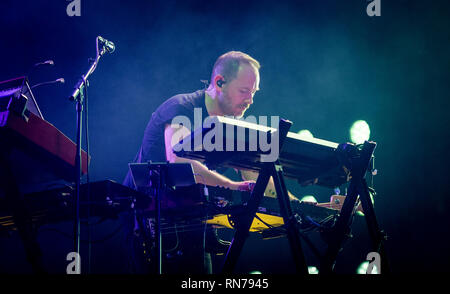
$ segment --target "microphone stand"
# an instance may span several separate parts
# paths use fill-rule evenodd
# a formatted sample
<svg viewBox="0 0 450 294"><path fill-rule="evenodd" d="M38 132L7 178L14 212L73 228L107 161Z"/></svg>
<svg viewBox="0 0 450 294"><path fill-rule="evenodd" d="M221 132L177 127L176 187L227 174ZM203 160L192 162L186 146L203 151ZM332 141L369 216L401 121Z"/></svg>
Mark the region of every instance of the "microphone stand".
<svg viewBox="0 0 450 294"><path fill-rule="evenodd" d="M78 254L79 258L80 246L80 191L82 171L81 148L82 120L83 104L85 87L89 86L88 80L89 76L94 72L100 59L107 51L104 45L99 52L98 43L98 36L96 42L97 53L96 58L88 70L86 74L82 75L76 86L72 96L68 97L70 101L76 101L77 122L76 143L75 168L75 195L73 203L75 217L74 226L74 252Z"/></svg>

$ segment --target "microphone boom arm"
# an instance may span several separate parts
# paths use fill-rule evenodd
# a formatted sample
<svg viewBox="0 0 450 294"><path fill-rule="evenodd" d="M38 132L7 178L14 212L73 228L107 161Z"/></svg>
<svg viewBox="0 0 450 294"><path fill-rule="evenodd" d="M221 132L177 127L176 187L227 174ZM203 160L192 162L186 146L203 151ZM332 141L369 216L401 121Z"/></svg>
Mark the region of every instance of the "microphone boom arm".
<svg viewBox="0 0 450 294"><path fill-rule="evenodd" d="M64 79L63 78L59 78L59 79L52 81L48 81L36 84L30 87L32 88L29 89L33 89L40 86L45 85L57 83L64 83Z"/></svg>
<svg viewBox="0 0 450 294"><path fill-rule="evenodd" d="M73 101L77 100L79 95L82 90L83 86L87 84L86 83L89 77L95 70L101 57L107 52L107 50L105 46L102 47L100 51L98 46L99 40L102 37L98 36L96 39L96 57L94 61L84 76L83 74L75 87L75 89L71 96L70 95L69 100Z"/></svg>

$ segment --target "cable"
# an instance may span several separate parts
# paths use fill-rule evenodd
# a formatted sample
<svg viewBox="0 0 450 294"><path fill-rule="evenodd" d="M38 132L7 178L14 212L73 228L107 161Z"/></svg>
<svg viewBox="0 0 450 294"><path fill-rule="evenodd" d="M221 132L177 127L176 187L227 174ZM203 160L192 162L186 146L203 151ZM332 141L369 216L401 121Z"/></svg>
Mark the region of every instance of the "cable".
<svg viewBox="0 0 450 294"><path fill-rule="evenodd" d="M306 216L306 218L309 222L311 224L319 228L322 228L321 224L318 223L313 220L310 216Z"/></svg>
<svg viewBox="0 0 450 294"><path fill-rule="evenodd" d="M45 190L57 189L68 188L72 191L73 191L73 186L66 183L58 183L54 182L56 183L52 183L45 185Z"/></svg>
<svg viewBox="0 0 450 294"><path fill-rule="evenodd" d="M179 244L179 238L177 229L177 225L175 224L174 223L175 227L174 233L175 235L176 241L175 246L172 247L174 248L163 250L166 252L170 252L176 250Z"/></svg>

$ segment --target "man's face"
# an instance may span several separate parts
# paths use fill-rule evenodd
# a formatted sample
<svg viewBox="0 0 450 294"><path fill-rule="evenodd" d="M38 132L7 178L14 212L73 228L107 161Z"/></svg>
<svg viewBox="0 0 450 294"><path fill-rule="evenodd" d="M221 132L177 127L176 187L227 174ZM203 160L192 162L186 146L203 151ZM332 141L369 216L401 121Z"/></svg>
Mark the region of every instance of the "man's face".
<svg viewBox="0 0 450 294"><path fill-rule="evenodd" d="M259 90L259 73L257 69L250 65L242 64L239 69L236 78L230 81L227 81L223 86L218 98L218 104L223 113L222 115L227 115L239 117L242 117L245 112L253 102L253 97L256 91Z"/></svg>

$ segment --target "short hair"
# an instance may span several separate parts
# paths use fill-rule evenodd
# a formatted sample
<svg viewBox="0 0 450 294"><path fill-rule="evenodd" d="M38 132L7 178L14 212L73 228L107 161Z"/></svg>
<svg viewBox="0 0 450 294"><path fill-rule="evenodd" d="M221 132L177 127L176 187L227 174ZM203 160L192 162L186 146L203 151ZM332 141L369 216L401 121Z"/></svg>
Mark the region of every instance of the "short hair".
<svg viewBox="0 0 450 294"><path fill-rule="evenodd" d="M228 82L236 78L239 68L241 64L247 64L252 66L258 70L260 69L260 64L258 61L247 54L239 51L230 51L220 56L216 61L213 67L211 78L211 83L213 83L214 77L218 74L222 75Z"/></svg>

